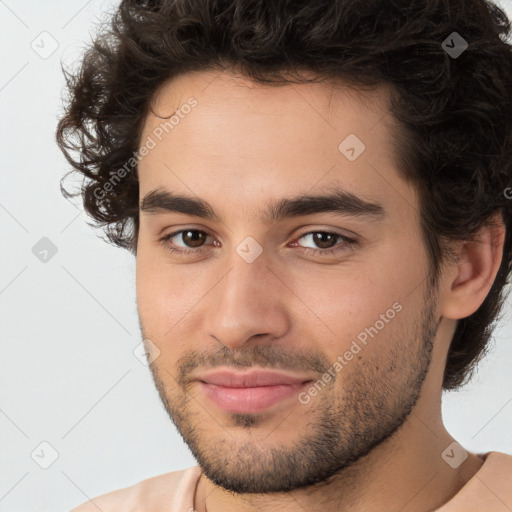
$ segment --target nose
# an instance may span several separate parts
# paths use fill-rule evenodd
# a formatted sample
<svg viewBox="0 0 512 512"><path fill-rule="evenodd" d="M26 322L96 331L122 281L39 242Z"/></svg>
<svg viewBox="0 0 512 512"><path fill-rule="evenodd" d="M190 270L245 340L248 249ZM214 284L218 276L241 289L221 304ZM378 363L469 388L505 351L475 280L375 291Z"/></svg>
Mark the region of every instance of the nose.
<svg viewBox="0 0 512 512"><path fill-rule="evenodd" d="M251 263L246 262L235 254L235 258L229 258L228 269L224 276L211 292L209 307L206 313L205 326L207 334L211 336L224 345L232 349L240 348L251 342L258 337L267 336L273 339L283 336L289 328L290 321L286 306L286 297L291 295L274 271L270 268L265 259L261 256Z"/></svg>

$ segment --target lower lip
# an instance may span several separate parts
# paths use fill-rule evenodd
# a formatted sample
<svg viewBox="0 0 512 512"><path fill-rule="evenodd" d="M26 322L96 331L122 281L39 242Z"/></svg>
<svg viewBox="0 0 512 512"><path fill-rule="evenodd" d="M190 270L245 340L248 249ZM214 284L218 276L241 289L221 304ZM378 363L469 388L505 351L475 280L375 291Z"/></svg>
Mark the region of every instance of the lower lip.
<svg viewBox="0 0 512 512"><path fill-rule="evenodd" d="M216 385L203 382L199 382L201 389L212 402L220 408L227 412L236 413L253 413L260 412L292 396L296 395L310 383L308 382L299 384L262 386L249 388L235 388Z"/></svg>

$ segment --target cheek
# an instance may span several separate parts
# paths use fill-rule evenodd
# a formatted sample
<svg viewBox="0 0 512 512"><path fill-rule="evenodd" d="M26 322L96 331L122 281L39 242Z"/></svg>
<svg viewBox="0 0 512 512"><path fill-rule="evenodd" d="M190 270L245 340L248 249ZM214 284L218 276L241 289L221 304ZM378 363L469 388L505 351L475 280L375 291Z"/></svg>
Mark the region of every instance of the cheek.
<svg viewBox="0 0 512 512"><path fill-rule="evenodd" d="M367 274L361 277L353 267L345 270L325 272L311 273L306 278L296 282L292 289L302 303L301 308L311 327L313 323L318 326L316 330L319 336L325 336L325 346L331 345L335 348L350 342L353 336L379 318L379 314L385 312L395 301L390 299L394 294L384 293L381 284L377 282L375 277Z"/></svg>
<svg viewBox="0 0 512 512"><path fill-rule="evenodd" d="M333 361L351 350L359 355L347 356L356 360L360 355L365 359L366 347L372 345L378 349L380 340L384 341L396 337L396 333L401 330L404 317L405 302L411 302L414 298L412 294L407 297L412 288L411 283L416 283L413 269L395 265L382 258L378 261L341 267L335 271L332 267L316 273L302 273L305 277L295 281L292 289L300 300L300 311L304 312L300 321L303 329L318 339L323 352ZM357 345L361 347L359 351Z"/></svg>
<svg viewBox="0 0 512 512"><path fill-rule="evenodd" d="M170 272L164 272L160 265L156 265L156 259L146 250L140 250L137 255L136 270L136 290L138 310L141 321L147 331L148 337L152 336L161 340L169 328L169 324L180 305L176 295L177 286L170 278Z"/></svg>
<svg viewBox="0 0 512 512"><path fill-rule="evenodd" d="M194 317L194 308L208 290L196 286L201 279L193 269L193 265L178 267L161 262L162 258L152 258L146 253L140 253L137 258L136 271L136 288L138 311L141 322L149 338L153 337L162 346L171 345L175 347L180 344L180 340L184 340L190 337L191 322Z"/></svg>

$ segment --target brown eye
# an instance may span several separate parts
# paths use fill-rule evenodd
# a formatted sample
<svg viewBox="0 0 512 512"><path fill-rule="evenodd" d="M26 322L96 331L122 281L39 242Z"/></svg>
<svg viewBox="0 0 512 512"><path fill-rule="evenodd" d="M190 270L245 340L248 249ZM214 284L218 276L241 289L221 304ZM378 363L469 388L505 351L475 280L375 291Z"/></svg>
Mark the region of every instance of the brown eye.
<svg viewBox="0 0 512 512"><path fill-rule="evenodd" d="M312 240L319 248L323 249L327 249L332 247L336 245L337 239L340 236L332 233L324 232L319 231L312 233Z"/></svg>
<svg viewBox="0 0 512 512"><path fill-rule="evenodd" d="M309 237L311 243L317 246L319 248L312 248L304 247L296 241L293 245L303 247L303 249L306 253L317 254L325 253L328 254L333 254L348 248L351 248L356 242L356 241L341 234L333 232L323 231L310 231L299 236L298 241L307 239Z"/></svg>
<svg viewBox="0 0 512 512"><path fill-rule="evenodd" d="M207 237L204 232L197 230L185 230L181 232L182 234L182 241L188 246L193 247L197 247L201 246L204 241Z"/></svg>
<svg viewBox="0 0 512 512"><path fill-rule="evenodd" d="M203 245L208 236L204 231L193 229L183 229L164 236L160 241L164 246L168 250L175 253L187 253L200 252Z"/></svg>

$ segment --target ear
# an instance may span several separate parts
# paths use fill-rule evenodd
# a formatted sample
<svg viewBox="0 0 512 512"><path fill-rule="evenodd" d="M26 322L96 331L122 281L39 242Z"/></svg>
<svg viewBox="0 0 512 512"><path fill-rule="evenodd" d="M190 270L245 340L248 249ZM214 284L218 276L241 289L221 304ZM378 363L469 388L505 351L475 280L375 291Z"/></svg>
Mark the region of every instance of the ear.
<svg viewBox="0 0 512 512"><path fill-rule="evenodd" d="M493 284L501 263L505 236L505 227L502 215L499 210L489 218L488 223L479 230L475 236L475 241L460 241L456 243L458 258L458 265L449 267L444 283L443 303L441 313L444 317L452 319L459 319L467 317L474 313L484 301Z"/></svg>

